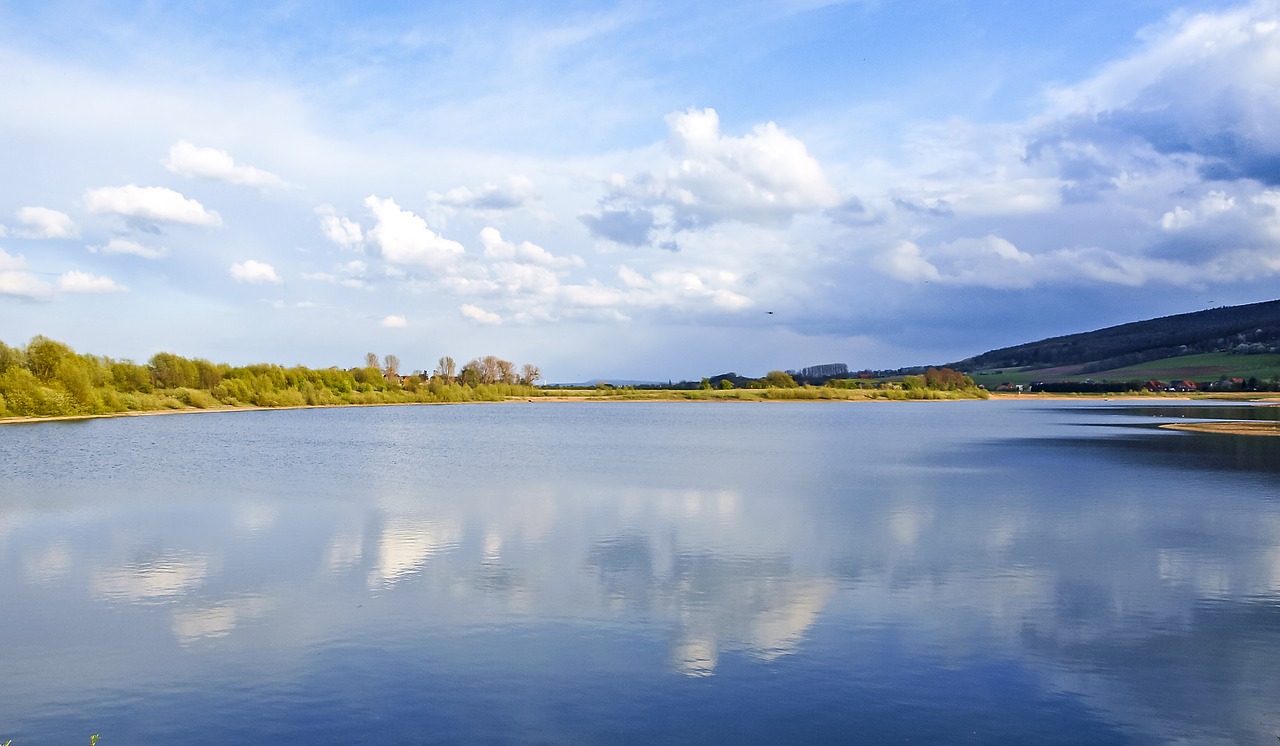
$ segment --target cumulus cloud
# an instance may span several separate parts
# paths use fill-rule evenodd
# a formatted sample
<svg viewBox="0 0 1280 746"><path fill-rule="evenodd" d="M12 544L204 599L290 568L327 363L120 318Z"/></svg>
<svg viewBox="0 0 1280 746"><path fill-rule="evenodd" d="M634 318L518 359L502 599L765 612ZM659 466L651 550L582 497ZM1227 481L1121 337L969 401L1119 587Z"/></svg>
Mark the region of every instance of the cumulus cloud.
<svg viewBox="0 0 1280 746"><path fill-rule="evenodd" d="M749 133L738 137L721 134L718 114L711 108L672 113L666 119L669 131L666 143L667 167L626 179L614 174L610 193L600 201L598 212L583 214L578 218L595 236L625 245L640 246L651 242L655 229L663 227L676 231L703 228L728 221L767 226L785 226L794 216L837 206L841 200L818 161L810 155L804 143L770 122L756 126Z"/></svg>
<svg viewBox="0 0 1280 746"><path fill-rule="evenodd" d="M1280 66L1275 63L1280 42L1280 14L1272 0L1261 0L1223 12L1173 16L1167 23L1145 31L1141 49L1129 57L1114 62L1086 81L1053 91L1049 121L1032 145L1032 154L1063 151L1084 154L1093 169L1112 176L1124 153L1140 143L1159 156L1187 158L1202 178L1213 180L1253 179L1271 186L1280 184L1280 94Z"/></svg>
<svg viewBox="0 0 1280 746"><path fill-rule="evenodd" d="M443 194L430 194L429 199L436 204L446 207L468 209L479 211L501 211L521 208L537 197L532 180L522 175L510 176L502 185L486 184L475 191L465 186L452 189Z"/></svg>
<svg viewBox="0 0 1280 746"><path fill-rule="evenodd" d="M92 253L101 253L107 255L132 255L147 259L159 259L168 256L169 252L167 248L159 247L150 247L131 240L116 238L112 238L105 246L88 246L87 249Z"/></svg>
<svg viewBox="0 0 1280 746"><path fill-rule="evenodd" d="M26 259L21 255L11 255L0 248L0 295L4 295L29 300L42 300L51 295L52 289L50 284L40 279L32 273L26 270Z"/></svg>
<svg viewBox="0 0 1280 746"><path fill-rule="evenodd" d="M181 193L164 187L141 187L131 184L118 187L105 187L88 191L84 197L85 206L91 211L99 213L112 213L146 220L208 226L221 225L221 218L217 212L208 210L197 200L184 197Z"/></svg>
<svg viewBox="0 0 1280 746"><path fill-rule="evenodd" d="M125 292L128 288L118 284L112 279L108 277L95 275L84 272L72 270L59 275L58 287L62 292L77 293L102 293Z"/></svg>
<svg viewBox="0 0 1280 746"><path fill-rule="evenodd" d="M387 315L379 323L380 326L384 328L403 328L407 326L407 320L405 316L401 315Z"/></svg>
<svg viewBox="0 0 1280 746"><path fill-rule="evenodd" d="M488 325L500 325L503 319L498 314L489 312L473 304L464 304L459 307L461 312L464 317L481 324Z"/></svg>
<svg viewBox="0 0 1280 746"><path fill-rule="evenodd" d="M326 205L316 209L321 216L321 229L327 239L342 248L354 251L363 251L364 234L360 225L346 217L334 214L332 207Z"/></svg>
<svg viewBox="0 0 1280 746"><path fill-rule="evenodd" d="M950 284L992 287L1029 287L1037 281L1035 259L1004 238L990 235L977 239L965 238L932 247L927 254L919 245L910 241L902 241L880 257L879 266L886 274L905 282L941 282Z"/></svg>
<svg viewBox="0 0 1280 746"><path fill-rule="evenodd" d="M282 280L271 265L254 260L248 260L231 265L230 273L236 281L245 283L258 284L268 283L275 284L283 284Z"/></svg>
<svg viewBox="0 0 1280 746"><path fill-rule="evenodd" d="M17 210L17 216L19 220L27 229L18 232L19 237L39 239L74 238L79 236L78 230L70 216L62 212L48 208L35 206L28 206Z"/></svg>
<svg viewBox="0 0 1280 746"><path fill-rule="evenodd" d="M751 133L738 138L720 134L718 116L713 108L668 114L668 151L680 160L667 174L663 194L668 204L675 209L678 222L689 225L702 225L727 220L773 224L784 222L798 213L836 206L838 199L821 166L808 152L803 142L787 134L772 122L755 126Z"/></svg>
<svg viewBox="0 0 1280 746"><path fill-rule="evenodd" d="M1230 212L1236 208L1236 200L1222 191L1214 190L1200 200L1198 204L1189 208L1178 206L1163 215L1160 222L1161 227L1167 231L1182 231L1210 220L1217 216Z"/></svg>
<svg viewBox="0 0 1280 746"><path fill-rule="evenodd" d="M497 228L487 227L481 230L480 235L485 257L490 259L521 262L551 267L583 267L585 262L578 256L560 257L556 256L542 247L524 240L518 244L504 240Z"/></svg>
<svg viewBox="0 0 1280 746"><path fill-rule="evenodd" d="M380 248L383 259L394 264L420 265L435 269L444 269L466 252L460 243L442 237L430 229L425 220L411 211L403 210L390 198L384 199L371 195L364 202L376 219L376 226L369 231L368 238Z"/></svg>
<svg viewBox="0 0 1280 746"><path fill-rule="evenodd" d="M1138 286L1157 284L1196 288L1280 275L1280 214L1272 197L1280 189L1280 7L1272 0L1262 0L1222 12L1180 13L1141 33L1133 53L1102 67L1086 79L1048 91L1042 112L1021 122L975 124L959 119L905 126L900 134L904 157L897 162L872 162L865 184L883 184L879 195L864 188L852 221L836 210L826 213L846 228L850 244L882 247L872 252L872 267L902 282L1010 289L1059 285ZM864 211L878 218L863 224L856 220Z"/></svg>
<svg viewBox="0 0 1280 746"><path fill-rule="evenodd" d="M162 163L168 171L190 178L201 178L217 180L239 185L250 186L263 190L285 186L285 182L278 175L251 166L237 165L232 157L226 152L207 147L198 147L187 141L182 140L171 146L167 159Z"/></svg>

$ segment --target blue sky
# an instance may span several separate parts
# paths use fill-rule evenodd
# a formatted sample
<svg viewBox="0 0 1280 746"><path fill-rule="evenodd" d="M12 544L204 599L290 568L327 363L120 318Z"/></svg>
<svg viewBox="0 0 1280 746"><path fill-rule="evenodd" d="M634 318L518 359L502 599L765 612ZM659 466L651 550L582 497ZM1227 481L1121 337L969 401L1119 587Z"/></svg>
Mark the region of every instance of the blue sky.
<svg viewBox="0 0 1280 746"><path fill-rule="evenodd" d="M1280 298L1280 3L855 1L751 3L230 3L0 2L0 339L14 345L42 333L90 353L144 360L160 350L226 362L356 366L368 351L397 354L406 370L488 354L540 365L552 382L598 378L681 379L732 371L748 375L833 361L874 368L947 362L995 347L1167 314Z"/></svg>

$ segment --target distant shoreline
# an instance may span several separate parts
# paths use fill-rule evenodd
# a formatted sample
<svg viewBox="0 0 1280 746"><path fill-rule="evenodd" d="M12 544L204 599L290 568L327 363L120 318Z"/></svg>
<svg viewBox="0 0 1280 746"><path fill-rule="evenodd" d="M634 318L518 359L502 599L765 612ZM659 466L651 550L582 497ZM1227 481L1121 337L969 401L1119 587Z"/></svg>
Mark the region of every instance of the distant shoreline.
<svg viewBox="0 0 1280 746"><path fill-rule="evenodd" d="M690 398L674 390L671 395L640 398L630 396L593 393L585 395L561 395L553 394L531 397L509 397L502 402L481 400L461 402L394 402L359 404L352 403L271 407L241 406L147 410L93 414L6 417L0 418L0 425L14 425L116 418L187 414L369 407L432 406L456 404L483 404L555 402L620 402L643 401L700 402L730 402L751 403L785 401L868 402L890 401L874 397L839 399L770 399ZM1108 394L1002 393L990 393L989 401L1043 400L1048 401L1095 401L1119 399L1141 401L1206 401L1202 397L1138 394ZM1280 423L1233 422L1161 425L1165 428L1206 432L1229 432L1239 434L1280 435ZM1211 401L1245 401L1253 403L1280 404L1280 398L1239 395L1215 397ZM921 401L972 401L970 399L918 400Z"/></svg>

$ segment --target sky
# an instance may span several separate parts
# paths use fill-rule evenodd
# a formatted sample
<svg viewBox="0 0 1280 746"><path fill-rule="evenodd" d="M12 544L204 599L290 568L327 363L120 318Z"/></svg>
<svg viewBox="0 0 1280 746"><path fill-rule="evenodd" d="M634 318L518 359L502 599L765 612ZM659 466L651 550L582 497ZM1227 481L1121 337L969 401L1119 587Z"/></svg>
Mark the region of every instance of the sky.
<svg viewBox="0 0 1280 746"><path fill-rule="evenodd" d="M83 352L144 361L160 350L227 363L357 367L368 352L397 355L404 371L487 355L540 366L546 381L687 379L843 362L856 369L945 363L1008 345L1148 318L1280 298L1280 0L1240 2L1141 0L1024 3L1011 0L689 2L111 2L0 2L0 341L18 345L41 333Z"/></svg>

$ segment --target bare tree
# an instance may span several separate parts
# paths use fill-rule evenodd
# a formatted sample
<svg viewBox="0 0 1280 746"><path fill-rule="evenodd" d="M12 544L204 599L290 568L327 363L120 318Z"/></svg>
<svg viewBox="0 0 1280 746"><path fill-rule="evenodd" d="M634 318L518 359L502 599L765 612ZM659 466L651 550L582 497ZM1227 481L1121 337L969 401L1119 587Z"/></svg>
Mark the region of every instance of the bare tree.
<svg viewBox="0 0 1280 746"><path fill-rule="evenodd" d="M498 360L494 355L489 355L480 359L477 370L482 384L491 384L497 382L499 373Z"/></svg>
<svg viewBox="0 0 1280 746"><path fill-rule="evenodd" d="M383 369L385 377L389 379L398 378L400 361L396 355L389 354L383 357Z"/></svg>
<svg viewBox="0 0 1280 746"><path fill-rule="evenodd" d="M495 360L496 372L496 379L501 382L507 384L514 384L518 382L518 378L514 363L501 359Z"/></svg>
<svg viewBox="0 0 1280 746"><path fill-rule="evenodd" d="M542 378L541 373L538 367L527 363L522 366L521 384L533 386L536 382Z"/></svg>
<svg viewBox="0 0 1280 746"><path fill-rule="evenodd" d="M438 360L438 364L435 373L443 378L448 382L452 382L457 374L456 364L453 358L448 356L443 356Z"/></svg>
<svg viewBox="0 0 1280 746"><path fill-rule="evenodd" d="M365 367L370 368L380 368L377 354L373 352L368 352L365 356Z"/></svg>

